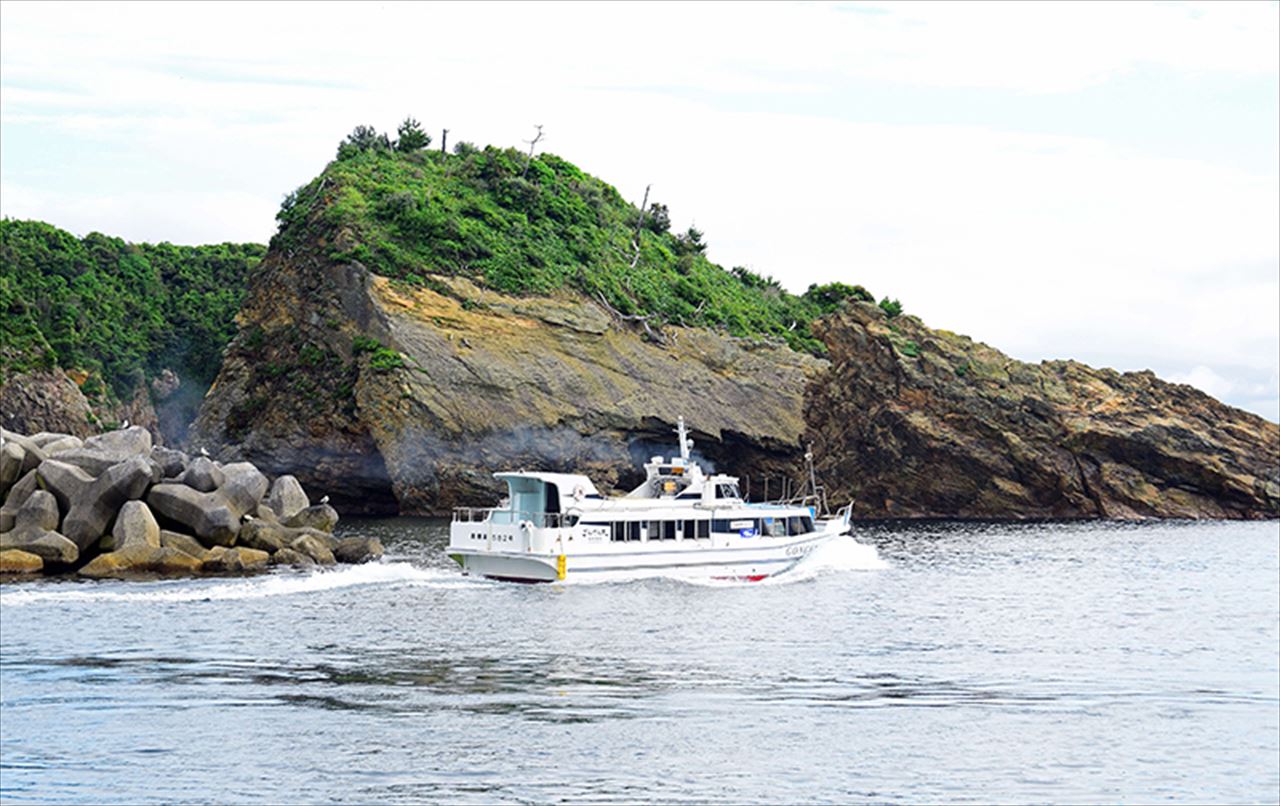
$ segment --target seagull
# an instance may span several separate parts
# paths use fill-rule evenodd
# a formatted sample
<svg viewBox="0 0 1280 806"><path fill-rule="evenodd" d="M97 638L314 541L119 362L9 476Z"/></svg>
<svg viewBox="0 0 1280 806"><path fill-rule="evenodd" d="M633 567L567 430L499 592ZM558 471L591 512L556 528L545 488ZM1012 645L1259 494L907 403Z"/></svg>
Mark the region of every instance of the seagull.
<svg viewBox="0 0 1280 806"><path fill-rule="evenodd" d="M245 513L242 518L246 522L252 519L253 515L250 513Z"/></svg>
<svg viewBox="0 0 1280 806"><path fill-rule="evenodd" d="M130 421L127 419L125 419L120 426L120 430L128 429L130 425Z"/></svg>
<svg viewBox="0 0 1280 806"><path fill-rule="evenodd" d="M202 446L199 450L200 455L204 457L208 457L209 455L206 449Z"/></svg>
<svg viewBox="0 0 1280 806"><path fill-rule="evenodd" d="M320 503L322 504L326 504L329 502L330 498L327 494L321 498Z"/></svg>

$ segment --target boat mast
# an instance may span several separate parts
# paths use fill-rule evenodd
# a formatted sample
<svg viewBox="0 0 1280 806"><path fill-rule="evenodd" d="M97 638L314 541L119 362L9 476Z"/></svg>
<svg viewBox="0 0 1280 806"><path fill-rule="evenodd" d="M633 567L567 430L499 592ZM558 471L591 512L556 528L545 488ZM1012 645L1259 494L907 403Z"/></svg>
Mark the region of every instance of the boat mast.
<svg viewBox="0 0 1280 806"><path fill-rule="evenodd" d="M692 440L687 437L687 431L683 417L681 415L678 419L678 425L676 431L678 438L681 458L687 464L690 458L690 449L692 446Z"/></svg>

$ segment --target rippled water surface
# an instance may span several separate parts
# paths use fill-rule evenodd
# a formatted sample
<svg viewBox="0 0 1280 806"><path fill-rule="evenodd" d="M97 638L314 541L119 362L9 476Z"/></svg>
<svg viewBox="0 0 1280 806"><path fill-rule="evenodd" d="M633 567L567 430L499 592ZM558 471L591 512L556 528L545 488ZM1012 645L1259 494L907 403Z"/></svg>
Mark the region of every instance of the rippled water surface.
<svg viewBox="0 0 1280 806"><path fill-rule="evenodd" d="M1280 796L1280 530L1278 524L1017 525L940 524L863 528L860 539L876 551L844 541L814 555L789 576L756 584L692 584L659 578L623 583L526 586L464 579L443 556L445 523L399 519L344 523L342 530L380 536L389 548L383 564L310 573L287 570L256 578L140 583L49 581L5 585L0 593L0 799L9 802L640 801L1277 801Z"/></svg>

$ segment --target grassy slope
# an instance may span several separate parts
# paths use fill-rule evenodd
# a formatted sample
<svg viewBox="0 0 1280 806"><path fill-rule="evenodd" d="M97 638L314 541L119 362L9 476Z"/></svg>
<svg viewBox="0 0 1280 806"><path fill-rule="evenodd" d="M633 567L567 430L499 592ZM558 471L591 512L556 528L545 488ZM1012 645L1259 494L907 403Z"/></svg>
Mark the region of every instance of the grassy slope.
<svg viewBox="0 0 1280 806"><path fill-rule="evenodd" d="M6 219L0 222L0 372L4 375L40 367L88 370L92 374L84 389L91 398L128 395L140 382L164 368L174 368L183 378L207 385L219 370L222 348L235 333L234 316L240 305L247 275L265 254L265 247L254 244L226 244L192 247L167 244L132 244L96 233L80 239L47 223Z"/></svg>
<svg viewBox="0 0 1280 806"><path fill-rule="evenodd" d="M317 237L343 246L330 253L335 260L357 260L376 273L411 284L432 285L430 274L462 275L502 292L537 294L568 286L604 300L625 315L651 315L651 321L722 328L735 336L780 338L793 348L821 354L824 346L810 334L809 322L835 308L841 298L854 294L870 299L863 289L836 284L813 288L801 297L784 292L776 282L742 269L727 271L706 259L699 238L667 232L661 217L649 215L638 228L640 212L612 187L553 154L542 154L531 160L512 149L462 147L454 154L426 151L403 153L384 147L344 148L321 175L289 196L279 214L280 230L273 244L287 249ZM639 258L631 265L638 232Z"/></svg>

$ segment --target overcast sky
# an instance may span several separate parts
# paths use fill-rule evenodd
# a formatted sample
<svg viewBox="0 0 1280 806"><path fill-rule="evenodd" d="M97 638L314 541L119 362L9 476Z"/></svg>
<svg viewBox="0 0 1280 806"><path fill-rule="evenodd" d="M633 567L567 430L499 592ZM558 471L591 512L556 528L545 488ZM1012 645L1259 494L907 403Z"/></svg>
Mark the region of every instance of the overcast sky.
<svg viewBox="0 0 1280 806"><path fill-rule="evenodd" d="M969 334L1026 361L1065 357L1124 370L1149 368L1275 420L1280 418L1280 14L1276 3L620 4L91 4L0 3L0 213L42 219L81 235L96 230L135 241L267 241L282 196L316 175L356 123L392 130L406 114L475 144L517 145L543 123L546 147L602 178L638 204L647 183L680 228L694 222L706 235L712 260L772 275L797 292L812 282L843 280L898 299L932 326Z"/></svg>

